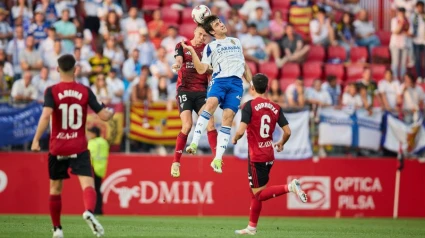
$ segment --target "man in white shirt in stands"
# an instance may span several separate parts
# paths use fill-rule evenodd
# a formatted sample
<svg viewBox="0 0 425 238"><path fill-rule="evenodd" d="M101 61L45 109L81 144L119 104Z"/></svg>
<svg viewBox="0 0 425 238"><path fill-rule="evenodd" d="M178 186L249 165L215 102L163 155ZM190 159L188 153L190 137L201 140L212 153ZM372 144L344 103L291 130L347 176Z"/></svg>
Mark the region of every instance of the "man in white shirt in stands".
<svg viewBox="0 0 425 238"><path fill-rule="evenodd" d="M370 19L369 21L369 16L366 10L365 11L364 9L360 11L358 15L358 19L353 22L354 27L357 40L356 41L357 45L367 47L369 48L369 52L371 52L372 48L373 48L380 45L381 44L380 40L375 33L376 33L375 26L374 28L374 24Z"/></svg>
<svg viewBox="0 0 425 238"><path fill-rule="evenodd" d="M319 9L316 18L311 20L310 23L310 32L313 44L325 46L329 45L330 41L330 34L332 29L330 23L329 19L326 16L326 11L323 9Z"/></svg>
<svg viewBox="0 0 425 238"><path fill-rule="evenodd" d="M15 82L12 87L11 93L11 97L12 97L14 102L22 102L24 103L32 101L37 100L37 90L33 84L31 83L32 77L31 72L27 70L23 74L23 78L16 81Z"/></svg>
<svg viewBox="0 0 425 238"><path fill-rule="evenodd" d="M44 59L44 65L49 68L49 74L50 78L56 81L60 81L60 77L59 73L57 69L58 65L57 60L62 54L63 53L62 48L62 41L58 39L56 41L55 39L54 50L54 51L49 53Z"/></svg>
<svg viewBox="0 0 425 238"><path fill-rule="evenodd" d="M307 89L307 102L313 105L316 105L316 107L324 107L331 106L332 104L332 100L330 94L326 90L322 89L322 84L320 79L316 79L315 81L314 79L313 85L312 87Z"/></svg>
<svg viewBox="0 0 425 238"><path fill-rule="evenodd" d="M124 36L124 45L127 51L135 48L138 44L140 39L140 29L144 28L145 29L147 30L146 21L142 18L138 17L138 11L136 7L131 7L128 13L129 17L126 18L121 21L121 28L123 32Z"/></svg>
<svg viewBox="0 0 425 238"><path fill-rule="evenodd" d="M264 11L264 19L268 19L271 14L271 10L270 8L269 1L265 0L247 0L239 11L239 13L244 20L254 20L256 17L256 11L255 11L258 7L262 7Z"/></svg>
<svg viewBox="0 0 425 238"><path fill-rule="evenodd" d="M406 74L404 77L404 83L400 87L397 100L399 103L403 105L402 107L404 115L404 121L407 123L411 123L419 116L418 114L424 107L424 103L425 97L423 89L418 85L417 85L416 81L411 74Z"/></svg>
<svg viewBox="0 0 425 238"><path fill-rule="evenodd" d="M51 79L49 76L49 70L47 67L43 67L38 75L34 76L31 82L31 84L33 84L37 90L37 101L41 103L45 102L44 101L44 95L46 88L55 84L59 82L59 80L56 81Z"/></svg>
<svg viewBox="0 0 425 238"><path fill-rule="evenodd" d="M8 61L12 63L14 72L15 74L15 79L19 79L22 75L22 71L19 57L21 50L22 52L25 48L24 31L22 26L17 26L16 25L14 34L15 36L13 39L9 41L6 52L7 53Z"/></svg>
<svg viewBox="0 0 425 238"><path fill-rule="evenodd" d="M413 37L413 49L415 61L416 72L418 76L417 81L418 83L422 83L425 79L425 70L422 66L425 62L425 11L424 2L418 2L416 5L416 10L414 14L412 14L411 21L411 33Z"/></svg>
<svg viewBox="0 0 425 238"><path fill-rule="evenodd" d="M346 91L343 95L342 100L342 105L347 107L353 110L356 109L363 107L363 103L361 98L358 92L357 87L355 82L351 82L347 87L347 89Z"/></svg>
<svg viewBox="0 0 425 238"><path fill-rule="evenodd" d="M106 77L106 82L109 87L112 91L112 95L111 104L117 104L122 103L124 92L124 85L123 81L119 78L117 76L117 69L113 68L111 68L111 70L108 74L107 79Z"/></svg>
<svg viewBox="0 0 425 238"><path fill-rule="evenodd" d="M123 75L126 81L126 88L127 88L129 84L135 80L139 75L140 77L141 69L141 65L139 61L139 50L137 49L133 49L129 58L124 62L122 72L123 70Z"/></svg>
<svg viewBox="0 0 425 238"><path fill-rule="evenodd" d="M167 31L167 35L169 35L163 39L161 43L161 46L165 48L167 52L167 58L170 65L172 65L175 61L174 57L175 53L175 46L179 43L186 40L186 38L180 35L178 35L178 29L174 26L169 26Z"/></svg>
<svg viewBox="0 0 425 238"><path fill-rule="evenodd" d="M123 11L121 7L112 0L104 0L102 5L98 10L98 17L102 20L104 20L106 16L109 11L115 11L120 18L123 14Z"/></svg>
<svg viewBox="0 0 425 238"><path fill-rule="evenodd" d="M243 47L245 59L249 61L252 61L256 63L260 63L262 62L267 58L266 47L265 43L262 37L258 35L257 31L256 24L249 24L248 26L248 30L247 34L244 34L240 36L240 40Z"/></svg>
<svg viewBox="0 0 425 238"><path fill-rule="evenodd" d="M305 91L304 83L303 79L299 78L295 81L295 82L289 85L286 89L285 94L287 98L288 104L290 108L303 108L305 105L306 92Z"/></svg>
<svg viewBox="0 0 425 238"><path fill-rule="evenodd" d="M378 83L378 91L381 98L382 106L385 110L389 112L396 113L397 111L397 96L400 90L400 83L397 78L396 80L393 76L393 72L389 69L387 69L385 73L385 78Z"/></svg>

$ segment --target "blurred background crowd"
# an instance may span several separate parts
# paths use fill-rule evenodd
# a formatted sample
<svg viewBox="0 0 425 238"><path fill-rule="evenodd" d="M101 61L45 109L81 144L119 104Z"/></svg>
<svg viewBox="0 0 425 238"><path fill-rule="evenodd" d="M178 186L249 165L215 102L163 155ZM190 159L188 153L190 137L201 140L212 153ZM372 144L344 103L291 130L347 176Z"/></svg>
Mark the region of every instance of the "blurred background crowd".
<svg viewBox="0 0 425 238"><path fill-rule="evenodd" d="M43 102L43 90L59 81L56 58L65 53L74 54L77 60L76 80L92 88L99 101L108 104L143 104L147 109L151 103L164 102L171 111L175 102L177 75L172 72L171 66L174 62L175 45L185 39L191 39L196 26L191 17L192 7L203 3L227 25L230 36L238 37L242 42L246 59L253 73L262 72L270 77L269 97L288 111L311 110L313 120L317 110L322 107L365 109L371 111L377 107L396 115L408 123L412 122L415 114L423 113L425 80L425 23L424 0L385 0L388 11L373 12L362 7L366 1L356 0L136 0L117 1L113 0L0 0L0 101L13 103ZM390 11L392 17L387 30L381 29L372 14L383 14ZM249 98L248 89L245 98Z"/></svg>

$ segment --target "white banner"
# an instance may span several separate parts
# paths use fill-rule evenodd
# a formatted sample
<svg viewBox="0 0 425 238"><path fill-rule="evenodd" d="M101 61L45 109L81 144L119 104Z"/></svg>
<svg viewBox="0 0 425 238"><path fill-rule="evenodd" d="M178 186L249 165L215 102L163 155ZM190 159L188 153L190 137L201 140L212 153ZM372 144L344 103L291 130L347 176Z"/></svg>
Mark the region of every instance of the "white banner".
<svg viewBox="0 0 425 238"><path fill-rule="evenodd" d="M284 147L284 151L280 153L275 152L275 159L304 159L312 157L312 150L309 137L309 111L302 111L304 112L290 113L285 113L285 117L286 117L289 123L292 133L290 138ZM234 154L236 157L246 159L248 156L248 144L246 134L239 140L237 144L234 148ZM273 139L276 143L281 137L283 132L282 129L277 126L273 135ZM238 113L235 118L236 126L238 126L240 122L240 113Z"/></svg>

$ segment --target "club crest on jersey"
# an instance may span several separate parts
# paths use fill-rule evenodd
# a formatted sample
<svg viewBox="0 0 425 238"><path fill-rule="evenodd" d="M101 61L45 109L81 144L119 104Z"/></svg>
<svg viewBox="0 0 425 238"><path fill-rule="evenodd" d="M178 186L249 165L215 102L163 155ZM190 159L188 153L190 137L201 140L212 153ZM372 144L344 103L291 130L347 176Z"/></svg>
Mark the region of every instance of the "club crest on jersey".
<svg viewBox="0 0 425 238"><path fill-rule="evenodd" d="M235 41L232 39L229 41L234 45L236 45Z"/></svg>

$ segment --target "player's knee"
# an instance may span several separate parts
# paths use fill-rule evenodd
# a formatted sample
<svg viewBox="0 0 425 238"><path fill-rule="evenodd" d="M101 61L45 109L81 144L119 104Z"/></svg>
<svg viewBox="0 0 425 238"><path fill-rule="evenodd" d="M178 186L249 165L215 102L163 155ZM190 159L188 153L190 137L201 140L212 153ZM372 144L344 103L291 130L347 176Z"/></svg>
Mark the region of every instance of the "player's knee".
<svg viewBox="0 0 425 238"><path fill-rule="evenodd" d="M235 112L233 110L229 109L225 109L223 113L222 124L226 126L231 126L235 115Z"/></svg>
<svg viewBox="0 0 425 238"><path fill-rule="evenodd" d="M60 181L51 181L50 186L50 194L53 195L57 195L61 194L62 190L62 182Z"/></svg>
<svg viewBox="0 0 425 238"><path fill-rule="evenodd" d="M186 134L187 136L190 132L192 127L192 123L188 122L184 122L182 126L182 133Z"/></svg>

